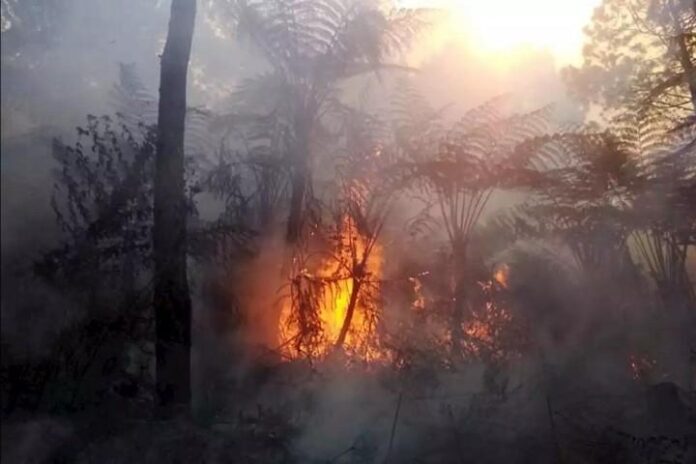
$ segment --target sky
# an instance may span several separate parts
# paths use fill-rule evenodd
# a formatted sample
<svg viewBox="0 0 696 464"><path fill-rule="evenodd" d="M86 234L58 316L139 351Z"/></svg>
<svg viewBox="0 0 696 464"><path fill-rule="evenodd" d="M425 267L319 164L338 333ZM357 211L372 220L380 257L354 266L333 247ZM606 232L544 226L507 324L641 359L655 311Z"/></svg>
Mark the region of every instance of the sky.
<svg viewBox="0 0 696 464"><path fill-rule="evenodd" d="M602 0L399 0L403 7L434 7L446 11L445 19L433 34L436 46L452 41L462 41L481 54L503 59L522 50L548 51L552 54L558 67L580 63L583 41L583 29L590 21L594 8L600 4Z"/></svg>

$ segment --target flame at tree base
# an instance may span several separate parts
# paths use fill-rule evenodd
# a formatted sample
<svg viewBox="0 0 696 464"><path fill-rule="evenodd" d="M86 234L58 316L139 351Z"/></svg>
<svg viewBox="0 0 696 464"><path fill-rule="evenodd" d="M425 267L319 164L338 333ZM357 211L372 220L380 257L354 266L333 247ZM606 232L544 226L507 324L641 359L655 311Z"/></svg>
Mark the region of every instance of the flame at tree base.
<svg viewBox="0 0 696 464"><path fill-rule="evenodd" d="M302 266L291 280L289 294L281 300L279 331L280 352L283 357L291 359L303 358L322 359L339 349L351 356L369 362L385 359L387 352L379 348L376 333L379 307L380 280L382 269L382 248L380 244L365 238L359 233L353 219L344 218L333 240L334 244L331 252L322 256L317 262Z"/></svg>
<svg viewBox="0 0 696 464"><path fill-rule="evenodd" d="M332 250L328 253L310 255L314 260L297 258L295 271L289 285L290 292L281 299L278 329L278 343L280 355L286 359L322 360L337 352L343 353L352 361L371 363L383 363L401 359L401 355L392 351L397 348L387 349L381 339L387 332L380 295L382 278L383 252L381 245L362 236L352 220L344 218L332 240ZM479 282L484 301L480 310L474 311L470 320L462 322L461 333L464 341L461 356L466 360L498 360L511 357L506 342L501 342L515 322L510 314L493 301L497 291L506 287L509 268L503 265L485 282ZM409 314L401 314L399 324L407 318L421 319L412 329L424 334L427 339L434 339L439 351L452 340L452 334L438 317L430 317L437 309L437 305L431 306L423 294L423 283L417 278L410 278L415 297ZM415 343L406 337L404 344ZM425 347L411 347L404 350L420 349Z"/></svg>

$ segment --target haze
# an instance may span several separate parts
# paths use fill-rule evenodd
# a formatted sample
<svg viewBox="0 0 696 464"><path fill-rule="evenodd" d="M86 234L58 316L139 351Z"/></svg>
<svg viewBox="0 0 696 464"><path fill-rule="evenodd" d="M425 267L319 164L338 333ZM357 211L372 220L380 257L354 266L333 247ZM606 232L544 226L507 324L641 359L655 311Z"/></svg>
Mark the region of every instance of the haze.
<svg viewBox="0 0 696 464"><path fill-rule="evenodd" d="M696 457L696 2L683 0L1 0L1 287L0 448L3 463L486 464L688 464Z"/></svg>

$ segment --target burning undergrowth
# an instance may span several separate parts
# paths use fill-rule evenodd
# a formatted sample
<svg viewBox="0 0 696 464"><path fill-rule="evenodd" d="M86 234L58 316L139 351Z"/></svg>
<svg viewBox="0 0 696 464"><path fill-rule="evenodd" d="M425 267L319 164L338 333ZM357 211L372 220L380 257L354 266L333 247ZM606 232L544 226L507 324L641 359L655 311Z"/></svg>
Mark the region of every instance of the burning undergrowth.
<svg viewBox="0 0 696 464"><path fill-rule="evenodd" d="M351 356L368 362L384 360L385 352L380 349L378 330L381 306L382 248L375 236L369 237L359 230L355 219L348 215L339 218L327 237L329 251L322 253L303 252L293 258L292 276L288 285L290 294L282 298L279 326L279 339L282 356L289 358L304 357L314 359L325 357L335 350L343 350Z"/></svg>
<svg viewBox="0 0 696 464"><path fill-rule="evenodd" d="M301 239L287 247L281 273L286 284L280 286L274 312L278 316L273 347L283 360L321 361L338 353L350 363L404 368L427 359L443 366L452 366L462 362L481 361L490 365L501 365L520 355L525 348L524 317L515 313L507 300L509 267L504 264L491 266L450 250L463 248L490 194L489 190L469 183L440 186L439 172L451 162L456 169L462 168L451 156L451 147L445 147L442 162L434 167L436 173L426 172L401 161L406 155L396 146L371 141L367 137L337 167L326 200L308 207ZM404 190L425 177L424 183L444 202L451 201L454 232L459 238L428 258L416 257L417 264L405 273L405 258L414 236L404 237L402 219L395 218ZM443 238L433 236L420 238L434 245Z"/></svg>
<svg viewBox="0 0 696 464"><path fill-rule="evenodd" d="M503 364L521 355L527 338L521 316L515 315L509 307L507 283L509 267L501 264L492 270L487 278L472 282L467 314L455 328L451 324L456 298L438 296L438 279L449 270L444 268L408 276L387 274L386 260L394 251L385 248L376 236L364 232L355 218L349 215L338 216L324 237L313 240L322 251L306 250L293 256L290 281L281 288L282 295L277 303L280 307L277 334L277 350L284 360L304 359L317 362L339 352L349 363L407 368L428 352L438 358L437 364L449 366L462 361L480 361L493 365ZM452 343L453 338L460 338L462 342L456 349Z"/></svg>

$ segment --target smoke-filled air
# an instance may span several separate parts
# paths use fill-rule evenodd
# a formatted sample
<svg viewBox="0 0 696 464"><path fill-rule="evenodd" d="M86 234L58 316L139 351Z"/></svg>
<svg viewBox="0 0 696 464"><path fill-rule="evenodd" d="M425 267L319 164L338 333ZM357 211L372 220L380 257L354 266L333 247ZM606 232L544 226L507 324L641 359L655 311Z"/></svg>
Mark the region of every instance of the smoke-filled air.
<svg viewBox="0 0 696 464"><path fill-rule="evenodd" d="M696 0L1 0L1 455L3 463L480 464L696 464Z"/></svg>

